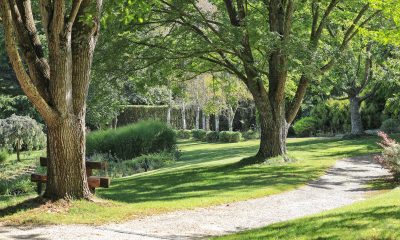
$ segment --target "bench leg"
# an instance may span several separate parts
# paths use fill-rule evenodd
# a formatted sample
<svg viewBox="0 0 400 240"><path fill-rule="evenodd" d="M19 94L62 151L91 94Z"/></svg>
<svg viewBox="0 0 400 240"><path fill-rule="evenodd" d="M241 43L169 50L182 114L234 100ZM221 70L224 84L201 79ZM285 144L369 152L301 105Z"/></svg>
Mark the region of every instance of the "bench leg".
<svg viewBox="0 0 400 240"><path fill-rule="evenodd" d="M37 192L39 196L41 195L42 191L42 183L41 182L37 182Z"/></svg>

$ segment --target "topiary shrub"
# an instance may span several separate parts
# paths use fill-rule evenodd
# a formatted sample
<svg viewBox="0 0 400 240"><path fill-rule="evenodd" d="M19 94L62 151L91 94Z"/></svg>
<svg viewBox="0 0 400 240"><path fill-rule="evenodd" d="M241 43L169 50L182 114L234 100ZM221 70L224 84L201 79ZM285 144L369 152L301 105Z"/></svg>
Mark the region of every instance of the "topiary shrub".
<svg viewBox="0 0 400 240"><path fill-rule="evenodd" d="M251 130L249 130L243 133L242 134L243 138L247 140L258 139L260 138L260 133L257 131Z"/></svg>
<svg viewBox="0 0 400 240"><path fill-rule="evenodd" d="M134 158L144 154L166 151L171 151L175 149L176 145L176 136L174 131L164 123L153 121L144 121L138 123L115 129L111 129L103 131L98 131L92 132L87 135L87 153L89 156L95 153L108 153L119 159L125 160Z"/></svg>
<svg viewBox="0 0 400 240"><path fill-rule="evenodd" d="M5 149L0 149L0 163L3 163L8 159L9 155L8 151Z"/></svg>
<svg viewBox="0 0 400 240"><path fill-rule="evenodd" d="M186 130L180 129L182 130L177 130L176 133L178 138L181 139L190 139L191 137L191 132L190 130Z"/></svg>
<svg viewBox="0 0 400 240"><path fill-rule="evenodd" d="M212 131L208 131L206 134L206 141L210 143L213 143L218 142L219 136L218 132Z"/></svg>
<svg viewBox="0 0 400 240"><path fill-rule="evenodd" d="M315 127L316 121L314 117L304 117L295 123L293 126L295 132L298 137L309 137L314 134L316 129Z"/></svg>
<svg viewBox="0 0 400 240"><path fill-rule="evenodd" d="M392 133L399 132L400 130L400 122L398 120L392 119L388 119L384 121L383 120L381 127L380 126L381 131L388 133Z"/></svg>
<svg viewBox="0 0 400 240"><path fill-rule="evenodd" d="M229 143L233 143L238 142L240 141L242 136L240 132L233 132L227 131L224 131L220 132L218 137L220 142Z"/></svg>
<svg viewBox="0 0 400 240"><path fill-rule="evenodd" d="M192 135L195 140L201 141L205 141L205 139L207 132L205 130L201 129L196 129L198 130L192 130Z"/></svg>

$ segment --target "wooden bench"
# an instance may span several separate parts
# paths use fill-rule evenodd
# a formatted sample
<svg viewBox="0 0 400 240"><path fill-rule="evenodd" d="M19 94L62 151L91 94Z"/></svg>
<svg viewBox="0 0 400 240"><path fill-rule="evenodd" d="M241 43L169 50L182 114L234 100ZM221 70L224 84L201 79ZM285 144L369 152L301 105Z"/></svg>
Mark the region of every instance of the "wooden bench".
<svg viewBox="0 0 400 240"><path fill-rule="evenodd" d="M108 177L102 177L92 176L94 168L95 169L102 170L106 170L107 166L108 165L104 162L98 162L86 161L86 171L88 182L89 187L92 192L93 193L94 193L96 188L100 187L107 188L110 186L110 178ZM42 184L47 182L47 175L33 174L31 174L31 182L36 182L37 184L37 193L40 195L42 192ZM48 159L45 157L40 157L40 166L44 167L48 167L47 166Z"/></svg>

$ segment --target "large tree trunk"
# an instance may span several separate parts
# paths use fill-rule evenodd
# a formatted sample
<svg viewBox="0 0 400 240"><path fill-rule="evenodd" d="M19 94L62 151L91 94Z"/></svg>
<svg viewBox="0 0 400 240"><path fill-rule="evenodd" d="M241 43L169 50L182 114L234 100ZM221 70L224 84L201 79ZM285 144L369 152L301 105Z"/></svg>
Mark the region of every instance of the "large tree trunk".
<svg viewBox="0 0 400 240"><path fill-rule="evenodd" d="M360 135L364 133L363 125L361 116L360 111L361 100L357 97L350 97L350 104L351 122L351 134L354 135Z"/></svg>
<svg viewBox="0 0 400 240"><path fill-rule="evenodd" d="M283 112L273 115L274 111L268 111L259 109L260 115L260 123L261 131L260 142L260 146L257 154L256 155L256 161L263 161L266 159L275 157L280 156L284 157L287 153L286 144L287 133L288 129L284 114ZM257 103L259 108L264 108L264 104Z"/></svg>
<svg viewBox="0 0 400 240"><path fill-rule="evenodd" d="M83 119L79 120L74 117L68 117L70 118L62 119L54 124L48 125L49 148L48 165L47 169L48 179L46 190L44 196L55 199L66 198L89 198L91 195L87 182L85 167L85 124Z"/></svg>
<svg viewBox="0 0 400 240"><path fill-rule="evenodd" d="M89 190L85 170L85 127L86 101L90 79L90 75L93 53L97 40L99 31L102 0L91 1L87 0L68 2L61 0L55 2L45 1L40 3L43 28L47 39L49 56L47 60L42 47L33 15L30 0L20 1L0 0L7 52L22 89L45 121L48 129L48 175L45 196L54 199L74 199L89 198L91 194ZM90 18L86 13L90 11Z"/></svg>

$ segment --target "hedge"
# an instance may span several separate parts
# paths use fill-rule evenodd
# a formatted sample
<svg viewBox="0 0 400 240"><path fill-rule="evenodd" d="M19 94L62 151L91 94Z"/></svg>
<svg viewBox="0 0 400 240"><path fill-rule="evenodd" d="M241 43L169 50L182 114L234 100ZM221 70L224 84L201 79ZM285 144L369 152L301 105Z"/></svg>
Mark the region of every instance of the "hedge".
<svg viewBox="0 0 400 240"><path fill-rule="evenodd" d="M144 154L165 151L172 151L176 145L176 136L174 131L163 123L155 121L143 121L138 123L115 129L112 129L92 132L87 135L87 153L89 156L95 153L109 153L118 158L124 160L134 158Z"/></svg>
<svg viewBox="0 0 400 240"><path fill-rule="evenodd" d="M219 134L219 140L220 142L229 143L233 143L240 142L242 135L240 132L222 131Z"/></svg>

